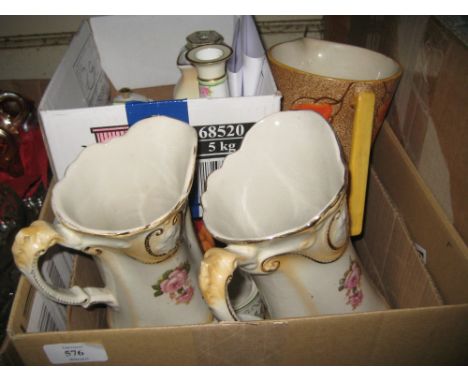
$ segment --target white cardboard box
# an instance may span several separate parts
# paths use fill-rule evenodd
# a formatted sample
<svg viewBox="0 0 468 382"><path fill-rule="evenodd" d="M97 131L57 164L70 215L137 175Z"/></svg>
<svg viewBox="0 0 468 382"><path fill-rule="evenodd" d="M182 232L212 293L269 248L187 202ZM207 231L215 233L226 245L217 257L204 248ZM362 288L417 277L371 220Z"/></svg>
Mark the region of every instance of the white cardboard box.
<svg viewBox="0 0 468 382"><path fill-rule="evenodd" d="M176 83L180 75L176 62L177 56L185 44L187 35L198 30L215 30L222 34L227 45L232 43L235 26L239 18L235 16L106 16L93 18L83 24L72 41L49 85L39 106L39 114L53 172L57 179L62 179L68 166L87 145L105 141L110 137L123 134L133 123L142 118L158 114L166 115L184 120L199 131L211 126L229 126L236 135L229 145L216 140L216 152L209 157L200 158L200 172L217 167L228 152L238 148L244 134L252 124L272 113L279 111L281 96L277 89L265 57L256 96L209 99L168 100L167 96L162 100L135 105L109 105L112 90L127 87L133 89L165 88ZM195 217L201 216L200 205L192 205L192 212ZM203 184L198 184L193 200L197 200L202 191ZM200 139L200 147L207 144L207 140Z"/></svg>

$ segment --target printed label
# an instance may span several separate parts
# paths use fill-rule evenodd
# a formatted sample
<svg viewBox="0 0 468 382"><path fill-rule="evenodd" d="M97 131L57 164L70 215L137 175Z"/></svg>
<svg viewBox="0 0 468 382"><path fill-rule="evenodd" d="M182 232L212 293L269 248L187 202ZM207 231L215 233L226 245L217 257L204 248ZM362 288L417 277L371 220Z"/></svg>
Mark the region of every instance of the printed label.
<svg viewBox="0 0 468 382"><path fill-rule="evenodd" d="M206 181L208 177L212 172L221 167L226 156L238 150L246 133L255 124L253 123L240 123L194 126L198 134L198 146L196 182L192 193L191 202L191 211L194 218L202 218L201 196L206 191Z"/></svg>
<svg viewBox="0 0 468 382"><path fill-rule="evenodd" d="M238 150L247 131L252 127L254 123L238 123L234 124L210 125L196 126L193 127L197 130L199 146L198 151L198 159L215 158L221 158L226 156L229 154Z"/></svg>
<svg viewBox="0 0 468 382"><path fill-rule="evenodd" d="M61 344L54 344L44 345L43 349L52 364L81 363L88 362L104 362L108 360L107 354L103 346L99 344L73 343L63 343Z"/></svg>

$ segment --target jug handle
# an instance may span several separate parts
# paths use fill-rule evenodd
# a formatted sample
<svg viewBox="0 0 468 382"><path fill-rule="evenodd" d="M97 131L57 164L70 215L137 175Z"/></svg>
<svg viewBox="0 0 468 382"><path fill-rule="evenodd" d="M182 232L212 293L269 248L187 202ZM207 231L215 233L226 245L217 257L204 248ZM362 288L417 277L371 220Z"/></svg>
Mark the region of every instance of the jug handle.
<svg viewBox="0 0 468 382"><path fill-rule="evenodd" d="M80 305L85 308L97 303L103 303L113 307L117 307L117 302L114 296L105 288L88 287L82 288L78 286L74 286L66 289L52 287L45 281L40 271L39 262L39 258L47 252L47 250L56 244L62 244L72 248L70 241L53 226L45 221L37 220L28 227L21 229L16 236L12 247L12 251L16 265L29 281L35 287L44 295L48 298L59 303L69 305ZM62 226L64 233L69 231Z"/></svg>
<svg viewBox="0 0 468 382"><path fill-rule="evenodd" d="M350 236L356 236L361 234L363 222L366 195L370 153L371 148L375 101L375 94L370 91L362 91L357 96L356 108L354 116L351 144L351 148L349 160L350 182L349 206L350 224Z"/></svg>
<svg viewBox="0 0 468 382"><path fill-rule="evenodd" d="M233 308L230 302L228 292L228 285L233 276L233 273L242 257L228 250L220 248L211 248L205 254L201 264L199 276L199 285L204 298L216 318L221 321L240 321Z"/></svg>

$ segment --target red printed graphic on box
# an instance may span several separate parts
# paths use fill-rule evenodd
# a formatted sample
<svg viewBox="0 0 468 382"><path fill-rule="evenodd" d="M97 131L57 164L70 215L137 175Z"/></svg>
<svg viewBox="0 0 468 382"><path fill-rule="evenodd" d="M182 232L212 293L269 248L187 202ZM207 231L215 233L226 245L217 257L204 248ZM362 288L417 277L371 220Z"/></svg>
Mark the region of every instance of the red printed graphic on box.
<svg viewBox="0 0 468 382"><path fill-rule="evenodd" d="M119 126L112 126L92 128L90 129L92 134L94 134L97 143L105 143L109 141L115 137L125 135L128 130L128 125L121 125Z"/></svg>

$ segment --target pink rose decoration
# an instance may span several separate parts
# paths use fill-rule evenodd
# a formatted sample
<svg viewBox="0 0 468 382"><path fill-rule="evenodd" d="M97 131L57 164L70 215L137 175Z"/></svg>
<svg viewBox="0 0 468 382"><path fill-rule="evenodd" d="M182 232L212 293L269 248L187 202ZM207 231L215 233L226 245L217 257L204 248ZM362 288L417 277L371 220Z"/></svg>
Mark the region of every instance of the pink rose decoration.
<svg viewBox="0 0 468 382"><path fill-rule="evenodd" d="M188 304L191 300L194 293L194 289L191 285L191 282L189 278L190 264L185 262L174 269L166 271L158 281L156 284L152 285L153 292L155 297L158 297L165 294L177 304L182 303Z"/></svg>
<svg viewBox="0 0 468 382"><path fill-rule="evenodd" d="M199 88L200 96L203 97L208 97L210 94L211 93L209 87L206 87L204 86Z"/></svg>
<svg viewBox="0 0 468 382"><path fill-rule="evenodd" d="M347 304L352 306L353 310L361 304L364 296L360 286L361 271L358 263L353 261L348 271L344 275L344 276L340 281L338 289L340 291L346 289Z"/></svg>
<svg viewBox="0 0 468 382"><path fill-rule="evenodd" d="M363 299L363 292L360 290L355 293L351 294L348 299L348 304L350 304L353 308L354 309L361 304L361 303Z"/></svg>
<svg viewBox="0 0 468 382"><path fill-rule="evenodd" d="M184 303L188 304L192 298L193 294L194 294L194 290L192 286L187 287L189 288L183 290L183 291L176 299L176 303Z"/></svg>
<svg viewBox="0 0 468 382"><path fill-rule="evenodd" d="M344 287L348 289L352 289L358 287L359 285L360 278L361 274L360 270L356 263L352 263L351 269L346 278L344 282Z"/></svg>
<svg viewBox="0 0 468 382"><path fill-rule="evenodd" d="M176 269L169 275L168 279L165 280L161 283L160 287L162 292L167 293L173 293L183 287L186 281L188 276L187 272L183 269L182 270L178 269Z"/></svg>

